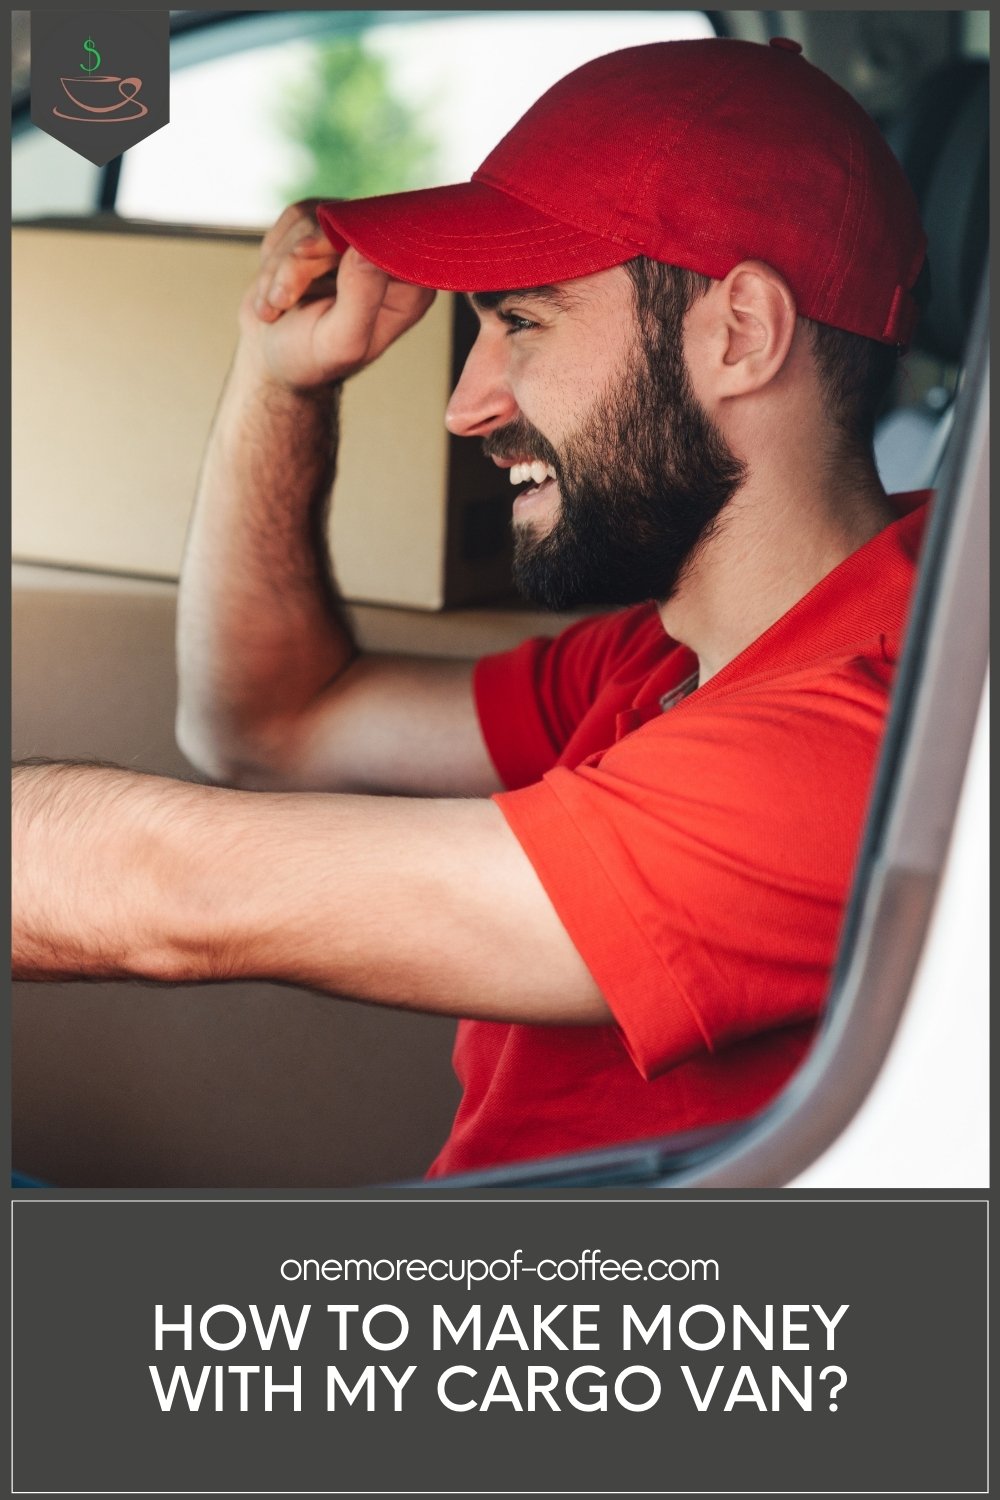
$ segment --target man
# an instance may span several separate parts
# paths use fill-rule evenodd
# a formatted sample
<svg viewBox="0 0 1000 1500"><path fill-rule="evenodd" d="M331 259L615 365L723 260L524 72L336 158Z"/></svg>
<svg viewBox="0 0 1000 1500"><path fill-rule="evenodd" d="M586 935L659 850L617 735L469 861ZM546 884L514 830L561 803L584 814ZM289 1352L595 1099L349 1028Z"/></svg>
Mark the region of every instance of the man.
<svg viewBox="0 0 1000 1500"><path fill-rule="evenodd" d="M873 409L912 327L925 242L905 179L864 112L786 43L769 47L715 40L634 48L588 64L548 91L465 185L361 201L291 208L264 240L260 278L242 303L240 344L206 459L180 590L178 738L192 762L231 790L83 767L24 767L16 779L15 961L20 975L142 976L176 983L253 976L461 1018L455 1058L465 1093L437 1174L741 1117L763 1105L800 1061L823 1003L904 624L922 520L886 499L870 456ZM360 656L339 620L322 544L323 508L335 462L330 396L423 315L437 288L468 292L482 326L445 418L452 433L476 438L521 488L513 502L517 574L525 589L557 608L585 602L630 606L472 666Z"/></svg>

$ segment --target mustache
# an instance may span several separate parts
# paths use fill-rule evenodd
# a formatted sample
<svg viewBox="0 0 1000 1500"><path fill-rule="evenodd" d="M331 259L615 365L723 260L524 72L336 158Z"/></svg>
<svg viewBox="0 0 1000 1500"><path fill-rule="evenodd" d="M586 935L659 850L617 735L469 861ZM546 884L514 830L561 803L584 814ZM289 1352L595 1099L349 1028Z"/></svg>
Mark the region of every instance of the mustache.
<svg viewBox="0 0 1000 1500"><path fill-rule="evenodd" d="M556 468L559 460L555 448L531 425L522 418L504 427L496 429L483 440L483 452L489 458L512 460L528 454Z"/></svg>

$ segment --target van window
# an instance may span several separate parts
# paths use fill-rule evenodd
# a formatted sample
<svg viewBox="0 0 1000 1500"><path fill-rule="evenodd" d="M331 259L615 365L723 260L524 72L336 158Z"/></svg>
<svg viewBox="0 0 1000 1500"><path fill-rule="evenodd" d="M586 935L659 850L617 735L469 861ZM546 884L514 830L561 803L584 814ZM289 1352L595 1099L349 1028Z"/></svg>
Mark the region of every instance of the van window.
<svg viewBox="0 0 1000 1500"><path fill-rule="evenodd" d="M509 127L546 88L584 61L614 49L650 41L715 34L704 12L628 13L479 13L371 24L359 31L356 11L341 18L353 28L318 37L290 36L231 55L210 57L172 73L170 125L125 153L115 207L124 216L159 221L253 227L265 226L290 200L309 195L358 196L467 179ZM337 24L337 13L325 13L326 25ZM288 14L273 17L288 31Z"/></svg>

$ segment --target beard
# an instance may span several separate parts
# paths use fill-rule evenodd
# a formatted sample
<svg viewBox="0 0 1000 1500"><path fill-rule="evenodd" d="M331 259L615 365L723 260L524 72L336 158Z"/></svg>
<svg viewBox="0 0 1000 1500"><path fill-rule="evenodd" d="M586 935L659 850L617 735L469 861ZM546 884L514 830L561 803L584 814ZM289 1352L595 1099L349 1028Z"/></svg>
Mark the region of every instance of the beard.
<svg viewBox="0 0 1000 1500"><path fill-rule="evenodd" d="M659 324L655 335L643 333L623 375L602 396L581 429L558 450L524 418L494 432L483 442L486 454L501 457L529 453L556 469L561 501L559 515L547 533L539 535L530 520L514 526L513 578L524 597L555 611L587 605L624 606L672 598L695 555L713 533L723 509L745 479L746 470L693 394L683 354L681 317Z"/></svg>

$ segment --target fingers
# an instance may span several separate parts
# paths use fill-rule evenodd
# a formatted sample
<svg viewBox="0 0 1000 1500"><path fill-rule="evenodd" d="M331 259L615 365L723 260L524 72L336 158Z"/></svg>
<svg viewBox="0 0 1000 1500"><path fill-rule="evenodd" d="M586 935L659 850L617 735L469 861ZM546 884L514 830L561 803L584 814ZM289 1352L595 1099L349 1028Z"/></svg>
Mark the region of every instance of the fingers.
<svg viewBox="0 0 1000 1500"><path fill-rule="evenodd" d="M316 199L287 208L263 240L261 255L261 268L256 285L255 311L263 321L273 322L285 311L297 304L315 281L333 271L340 257L317 225L314 212Z"/></svg>
<svg viewBox="0 0 1000 1500"><path fill-rule="evenodd" d="M337 291L333 304L323 315L315 333L319 350L336 350L337 361L349 367L363 364L368 356L376 323L390 280L388 275L363 258L352 248L348 248L337 269Z"/></svg>
<svg viewBox="0 0 1000 1500"><path fill-rule="evenodd" d="M299 302L315 281L333 272L339 258L321 232L317 232L299 237L294 244L285 244L262 268L257 284L257 312L269 322Z"/></svg>
<svg viewBox="0 0 1000 1500"><path fill-rule="evenodd" d="M263 238L260 273L252 305L258 320L272 324L294 307L332 295L336 281L338 314L324 319L324 338L343 337L349 350L361 350L358 359L377 354L422 316L434 298L434 292L392 279L350 248L341 257L317 225L315 210L319 200L309 199L289 206Z"/></svg>
<svg viewBox="0 0 1000 1500"><path fill-rule="evenodd" d="M336 295L337 285L336 272L321 276L312 282L300 301L303 307L323 298L331 299Z"/></svg>
<svg viewBox="0 0 1000 1500"><path fill-rule="evenodd" d="M270 254L296 226L304 222L316 226L315 208L323 200L313 198L298 201L286 208L272 227L268 230L263 239L261 249L262 259Z"/></svg>
<svg viewBox="0 0 1000 1500"><path fill-rule="evenodd" d="M422 317L437 295L430 289L398 281L365 259L354 248L348 248L338 268L336 300L322 315L315 330L317 356L322 359L336 359L348 371L359 368L380 356L389 345Z"/></svg>
<svg viewBox="0 0 1000 1500"><path fill-rule="evenodd" d="M436 295L432 290L396 280L350 247L339 253L318 227L315 214L316 199L287 208L263 239L259 276L241 303L241 327L245 333L262 332L260 325L280 325L266 335L267 357L273 372L295 385L313 385L347 377L377 357L425 313Z"/></svg>

